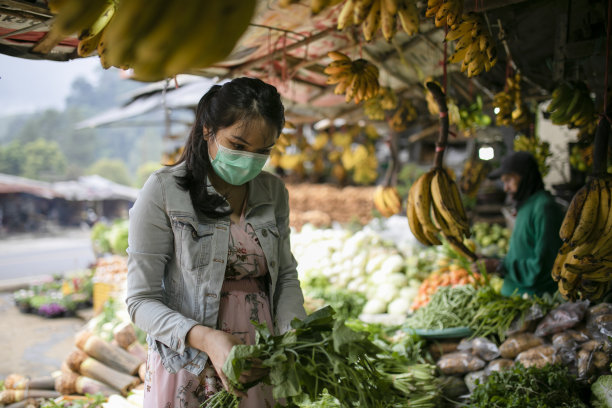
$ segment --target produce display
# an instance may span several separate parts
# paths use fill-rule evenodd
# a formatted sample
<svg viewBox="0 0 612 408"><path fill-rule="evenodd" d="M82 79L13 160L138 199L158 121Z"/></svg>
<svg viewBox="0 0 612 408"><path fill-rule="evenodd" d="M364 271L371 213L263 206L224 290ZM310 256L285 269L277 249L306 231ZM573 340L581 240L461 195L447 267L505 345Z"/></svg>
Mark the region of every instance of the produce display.
<svg viewBox="0 0 612 408"><path fill-rule="evenodd" d="M93 299L93 286L92 282L93 274L93 270L89 269L87 270L69 272L64 276L58 276L54 277L53 281L39 284L30 285L28 289L21 289L13 292L13 297L15 304L22 313L33 313L48 318L74 316L76 311L79 309L91 307Z"/></svg>
<svg viewBox="0 0 612 408"><path fill-rule="evenodd" d="M367 299L362 311L368 314L389 313L405 317L416 294L418 287L429 272L417 267L418 258L414 257L409 261L393 242L385 240L371 228L364 228L353 233L344 229L316 229L311 226L305 225L300 232L292 234L292 251L298 263L298 274L304 291L307 296L313 291L320 292L321 288L340 290L364 295ZM413 267L408 266L409 262L413 262Z"/></svg>
<svg viewBox="0 0 612 408"><path fill-rule="evenodd" d="M400 213L402 209L402 200L396 187L392 186L384 186L380 185L376 187L373 200L374 205L383 217L389 217Z"/></svg>

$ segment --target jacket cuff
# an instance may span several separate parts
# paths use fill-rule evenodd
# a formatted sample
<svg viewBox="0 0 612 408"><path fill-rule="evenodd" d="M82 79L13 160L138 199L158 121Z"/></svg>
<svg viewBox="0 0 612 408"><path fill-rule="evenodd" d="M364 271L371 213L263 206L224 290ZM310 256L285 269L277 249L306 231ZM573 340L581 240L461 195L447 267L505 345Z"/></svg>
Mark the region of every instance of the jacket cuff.
<svg viewBox="0 0 612 408"><path fill-rule="evenodd" d="M179 322L175 327L172 333L171 342L171 348L175 350L177 353L182 354L185 352L186 342L186 335L194 326L198 324L195 320L189 319L184 319Z"/></svg>

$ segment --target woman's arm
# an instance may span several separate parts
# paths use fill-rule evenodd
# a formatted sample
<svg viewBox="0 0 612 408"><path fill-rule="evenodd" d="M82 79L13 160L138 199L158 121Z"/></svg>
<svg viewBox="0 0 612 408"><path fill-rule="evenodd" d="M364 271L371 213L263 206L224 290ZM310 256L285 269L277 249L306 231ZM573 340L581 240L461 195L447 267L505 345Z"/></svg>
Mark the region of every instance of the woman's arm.
<svg viewBox="0 0 612 408"><path fill-rule="evenodd" d="M197 322L167 307L163 301L162 283L167 264L174 255L174 239L170 222L165 210L164 193L159 178L154 174L146 182L129 214L127 299L126 297L127 308L131 318L135 324L154 338L180 354L184 352L186 335Z"/></svg>
<svg viewBox="0 0 612 408"><path fill-rule="evenodd" d="M278 277L275 292L275 311L276 309L275 325L276 329L279 333L283 333L291 329L290 323L295 317L302 319L307 316L303 306L304 300L303 295L298 278L297 269L297 263L291 251L290 240L288 191L282 184L282 193L276 206L276 218L279 231L279 262Z"/></svg>

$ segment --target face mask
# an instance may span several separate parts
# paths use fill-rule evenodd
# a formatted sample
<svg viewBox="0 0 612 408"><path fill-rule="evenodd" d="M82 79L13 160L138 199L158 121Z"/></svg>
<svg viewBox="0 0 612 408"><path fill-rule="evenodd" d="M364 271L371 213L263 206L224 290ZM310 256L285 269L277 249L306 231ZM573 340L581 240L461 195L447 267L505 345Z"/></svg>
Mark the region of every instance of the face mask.
<svg viewBox="0 0 612 408"><path fill-rule="evenodd" d="M229 184L236 185L241 185L246 183L256 177L262 170L270 155L232 150L221 145L215 140L218 150L214 159L211 158L211 164L216 174Z"/></svg>

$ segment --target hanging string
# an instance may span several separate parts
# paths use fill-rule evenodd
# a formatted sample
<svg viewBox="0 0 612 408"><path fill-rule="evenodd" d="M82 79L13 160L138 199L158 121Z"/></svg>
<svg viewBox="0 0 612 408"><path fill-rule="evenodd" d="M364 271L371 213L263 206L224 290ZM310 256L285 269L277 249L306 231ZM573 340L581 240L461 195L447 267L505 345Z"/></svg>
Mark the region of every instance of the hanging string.
<svg viewBox="0 0 612 408"><path fill-rule="evenodd" d="M447 53L448 41L444 41L443 54L443 60L442 64L443 66L443 85L442 83L444 95L445 94L446 96L447 90ZM445 39L448 32L448 24L445 24Z"/></svg>
<svg viewBox="0 0 612 408"><path fill-rule="evenodd" d="M609 61L610 43L612 19L612 0L608 0L608 16L607 23L606 44L605 63L604 86L604 92L603 113L606 118L608 122L612 124L611 118L607 116L608 114L607 106L609 97L608 81L609 73Z"/></svg>

